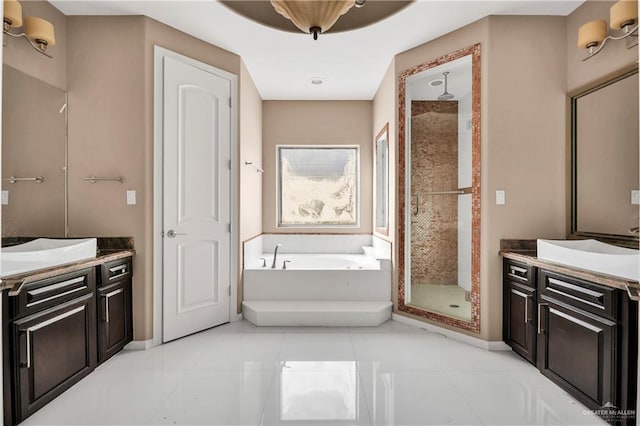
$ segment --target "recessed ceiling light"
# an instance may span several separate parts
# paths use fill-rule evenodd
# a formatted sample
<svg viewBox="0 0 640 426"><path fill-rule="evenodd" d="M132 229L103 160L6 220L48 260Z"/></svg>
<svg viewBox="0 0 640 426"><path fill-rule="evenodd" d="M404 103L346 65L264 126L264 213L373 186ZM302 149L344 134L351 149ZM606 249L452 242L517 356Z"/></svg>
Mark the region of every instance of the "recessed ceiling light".
<svg viewBox="0 0 640 426"><path fill-rule="evenodd" d="M444 80L442 79L436 79L431 81L427 84L432 87L436 87L441 86L444 82Z"/></svg>
<svg viewBox="0 0 640 426"><path fill-rule="evenodd" d="M314 85L319 85L323 84L324 81L323 78L319 77L314 77L309 81Z"/></svg>

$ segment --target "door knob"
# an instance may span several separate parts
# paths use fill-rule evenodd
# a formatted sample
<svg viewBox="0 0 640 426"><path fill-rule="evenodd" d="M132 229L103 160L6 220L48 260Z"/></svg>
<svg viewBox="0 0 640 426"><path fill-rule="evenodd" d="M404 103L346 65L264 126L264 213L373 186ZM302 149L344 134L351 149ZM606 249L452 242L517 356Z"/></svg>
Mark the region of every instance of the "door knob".
<svg viewBox="0 0 640 426"><path fill-rule="evenodd" d="M169 230L167 233L167 237L170 238L175 238L175 236L180 235L186 235L186 233L177 233L173 230Z"/></svg>

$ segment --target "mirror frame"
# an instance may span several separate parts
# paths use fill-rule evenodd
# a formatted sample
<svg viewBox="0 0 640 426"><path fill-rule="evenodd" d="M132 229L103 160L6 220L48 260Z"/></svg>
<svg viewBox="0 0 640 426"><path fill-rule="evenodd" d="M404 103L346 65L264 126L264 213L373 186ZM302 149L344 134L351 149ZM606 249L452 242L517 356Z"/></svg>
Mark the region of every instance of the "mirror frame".
<svg viewBox="0 0 640 426"><path fill-rule="evenodd" d="M481 177L480 173L481 157L481 49L481 44L477 43L473 45L443 56L426 63L405 70L399 76L399 137L398 206L397 210L398 216L398 311L418 316L429 320L476 333L480 333L480 236L481 194L480 189ZM472 55L472 237L471 260L471 320L467 321L448 316L443 314L405 304L405 292L406 274L411 268L405 268L407 253L406 240L408 202L406 186L407 168L407 142L406 81L408 77L468 55Z"/></svg>
<svg viewBox="0 0 640 426"><path fill-rule="evenodd" d="M576 105L579 98L594 92L640 72L636 63L632 68L626 70L593 86L586 89L581 89L574 93L570 96L571 132L571 230L570 239L595 239L604 242L620 246L638 249L640 246L640 239L638 235L612 234L591 232L589 231L578 230L577 191L578 184L577 155L578 146L577 125L577 110Z"/></svg>
<svg viewBox="0 0 640 426"><path fill-rule="evenodd" d="M374 186L375 184L374 192L376 195L375 206L374 228L377 233L387 236L389 235L389 153L389 123L387 122L374 138ZM377 215L378 213L378 205L380 201L378 197L378 163L377 159L378 153L378 144L383 141L386 147L386 161L384 165L386 177L386 185L382 189L385 193L385 212L386 214L384 227L377 227L378 221Z"/></svg>

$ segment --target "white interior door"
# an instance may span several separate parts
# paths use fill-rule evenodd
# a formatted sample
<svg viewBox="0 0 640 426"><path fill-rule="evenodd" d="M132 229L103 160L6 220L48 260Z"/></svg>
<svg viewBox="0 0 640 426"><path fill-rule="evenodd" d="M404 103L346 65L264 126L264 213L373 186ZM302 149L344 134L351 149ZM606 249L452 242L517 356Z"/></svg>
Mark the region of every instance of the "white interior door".
<svg viewBox="0 0 640 426"><path fill-rule="evenodd" d="M167 56L163 60L163 315L163 343L229 321L230 285L230 165L231 113L230 102L231 88L229 80Z"/></svg>

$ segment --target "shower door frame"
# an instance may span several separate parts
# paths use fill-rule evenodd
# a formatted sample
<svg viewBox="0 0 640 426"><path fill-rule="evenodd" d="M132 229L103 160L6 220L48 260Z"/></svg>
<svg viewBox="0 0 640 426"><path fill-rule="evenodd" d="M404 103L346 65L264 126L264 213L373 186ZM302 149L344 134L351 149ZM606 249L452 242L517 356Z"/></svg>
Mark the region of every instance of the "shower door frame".
<svg viewBox="0 0 640 426"><path fill-rule="evenodd" d="M398 229L398 311L415 315L426 319L480 334L480 189L481 113L481 90L480 59L481 45L478 43L423 64L404 70L399 77L399 151L398 220L400 225ZM409 212L411 203L410 190L410 126L407 121L411 118L409 100L406 94L406 86L407 78L413 75L469 55L472 56L472 231L471 258L471 320L467 321L407 304L407 298L410 294L410 263L411 259L410 216Z"/></svg>

